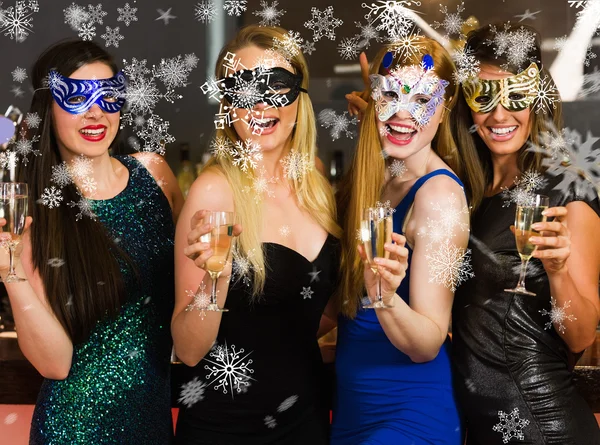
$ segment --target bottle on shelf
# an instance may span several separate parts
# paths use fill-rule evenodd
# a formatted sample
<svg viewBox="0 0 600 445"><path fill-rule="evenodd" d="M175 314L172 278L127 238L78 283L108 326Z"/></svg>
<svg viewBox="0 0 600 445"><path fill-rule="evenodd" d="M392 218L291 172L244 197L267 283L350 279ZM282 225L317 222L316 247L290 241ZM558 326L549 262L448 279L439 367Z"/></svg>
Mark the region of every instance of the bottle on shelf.
<svg viewBox="0 0 600 445"><path fill-rule="evenodd" d="M196 177L193 165L190 159L190 145L187 143L182 143L180 146L180 165L179 170L177 176L178 183L181 190L185 198L186 197Z"/></svg>

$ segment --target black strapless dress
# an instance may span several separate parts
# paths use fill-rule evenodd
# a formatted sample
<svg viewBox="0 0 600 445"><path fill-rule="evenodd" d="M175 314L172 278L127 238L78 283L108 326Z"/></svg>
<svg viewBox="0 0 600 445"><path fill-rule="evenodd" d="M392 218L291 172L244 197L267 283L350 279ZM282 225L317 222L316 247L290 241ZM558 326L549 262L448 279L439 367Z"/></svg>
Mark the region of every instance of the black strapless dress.
<svg viewBox="0 0 600 445"><path fill-rule="evenodd" d="M317 258L312 262L293 250L275 243L264 243L267 277L263 294L257 301L251 302L251 282L232 279L225 306L230 310L223 314L215 346L196 367L187 369L187 380L191 385L181 391L193 391L180 411L176 431L176 444L197 445L325 445L329 443L329 400L324 386L326 379L316 336L323 311L336 286L339 263L339 241L329 234Z"/></svg>
<svg viewBox="0 0 600 445"><path fill-rule="evenodd" d="M527 288L538 295L534 297L504 292L505 288L514 287L518 280L520 262L510 225L514 224L515 204L503 208L503 197L498 195L485 199L472 219L470 246L475 277L469 280L456 291L453 309L453 358L456 395L467 420L467 445L490 445L510 443L545 445L600 445L600 434L597 423L589 407L577 391L572 378L572 365L576 360L554 328L546 325L550 320L551 300L549 281L540 260L532 259L529 264L526 282ZM599 215L600 207L597 195L591 184L573 176L573 181L567 192L553 189L563 177L547 177L547 186L535 192L549 196L551 206L563 206L574 200L585 202ZM567 330L574 321L565 320L564 325Z"/></svg>

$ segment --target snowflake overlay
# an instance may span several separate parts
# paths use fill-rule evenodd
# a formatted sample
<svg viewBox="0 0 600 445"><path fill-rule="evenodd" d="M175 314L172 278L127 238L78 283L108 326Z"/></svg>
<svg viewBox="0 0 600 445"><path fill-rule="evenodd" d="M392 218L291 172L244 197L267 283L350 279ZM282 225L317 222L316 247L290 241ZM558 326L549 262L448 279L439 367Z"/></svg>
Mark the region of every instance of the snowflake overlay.
<svg viewBox="0 0 600 445"><path fill-rule="evenodd" d="M17 66L11 73L13 80L13 81L21 83L28 77L25 69Z"/></svg>
<svg viewBox="0 0 600 445"><path fill-rule="evenodd" d="M303 154L293 149L280 161L282 163L285 177L292 180L299 181L308 173L313 170L313 163L310 162L308 154Z"/></svg>
<svg viewBox="0 0 600 445"><path fill-rule="evenodd" d="M233 161L233 165L239 166L242 171L246 173L253 169L257 168L258 162L262 160L263 156L261 150L260 144L249 138L244 141L236 141L232 150Z"/></svg>
<svg viewBox="0 0 600 445"><path fill-rule="evenodd" d="M340 42L338 46L338 51L341 57L346 60L350 60L355 59L358 55L361 49L361 45L359 44L359 40L357 36L350 38L343 38Z"/></svg>
<svg viewBox="0 0 600 445"><path fill-rule="evenodd" d="M535 198L535 194L534 192L544 187L547 182L540 173L533 170L529 170L522 175L521 179L515 178L514 182L515 186L511 188L502 187L502 196L504 200L503 207L507 207L513 204L520 206L524 206L531 205Z"/></svg>
<svg viewBox="0 0 600 445"><path fill-rule="evenodd" d="M278 412L283 412L287 410L293 406L297 401L298 399L298 395L294 395L287 398L281 403L277 409Z"/></svg>
<svg viewBox="0 0 600 445"><path fill-rule="evenodd" d="M485 44L493 46L496 57L504 56L509 65L514 65L522 69L529 63L538 61L527 56L534 49L536 45L535 35L523 27L515 31L508 31L511 23L507 22L504 30L498 31L494 25L490 26L491 32L495 34L494 39L485 41ZM509 66L501 66L503 69L508 70Z"/></svg>
<svg viewBox="0 0 600 445"><path fill-rule="evenodd" d="M493 431L500 432L502 433L502 440L504 444L508 443L511 439L515 438L519 440L524 440L523 428L529 425L530 421L527 419L520 419L519 410L518 408L514 408L509 414L502 411L498 411L499 423L493 426Z"/></svg>
<svg viewBox="0 0 600 445"><path fill-rule="evenodd" d="M33 32L32 18L33 13L37 13L39 9L37 1L27 0L16 0L15 6L11 6L5 9L0 9L0 33L1 33L17 43L23 43L32 31Z"/></svg>
<svg viewBox="0 0 600 445"><path fill-rule="evenodd" d="M246 11L247 7L247 0L225 0L223 7L227 14L231 16L241 16L242 12Z"/></svg>
<svg viewBox="0 0 600 445"><path fill-rule="evenodd" d="M430 273L429 282L440 284L454 292L459 285L474 276L470 262L470 256L471 250L462 248L455 245L448 238L435 250L425 256L428 262Z"/></svg>
<svg viewBox="0 0 600 445"><path fill-rule="evenodd" d="M392 177L401 177L407 172L407 168L403 160L394 159L391 164L387 167Z"/></svg>
<svg viewBox="0 0 600 445"><path fill-rule="evenodd" d="M325 10L321 11L314 7L311 8L312 19L304 23L305 27L313 31L313 41L317 43L321 38L326 37L332 40L336 40L335 29L343 24L343 21L333 16L333 6L328 6Z"/></svg>
<svg viewBox="0 0 600 445"><path fill-rule="evenodd" d="M286 11L277 9L278 1L273 1L270 6L266 0L260 0L260 6L264 9L252 12L256 16L261 17L259 24L261 26L279 26L280 23L279 18L284 15Z"/></svg>
<svg viewBox="0 0 600 445"><path fill-rule="evenodd" d="M570 300L564 303L562 307L558 307L555 298L551 296L551 308L550 312L545 309L538 311L544 316L548 315L551 319L545 325L544 330L551 329L554 324L560 325L558 329L561 334L565 334L566 328L563 323L565 320L572 321L576 321L577 319L573 314L567 315L565 310L570 307L571 302Z"/></svg>
<svg viewBox="0 0 600 445"><path fill-rule="evenodd" d="M135 14L136 14L138 8L131 8L128 2L123 8L117 8L119 15L116 21L122 21L128 27L132 21L138 21L138 19Z"/></svg>
<svg viewBox="0 0 600 445"><path fill-rule="evenodd" d="M180 395L178 401L189 408L198 402L204 399L204 395L206 384L200 380L195 376L194 379L182 385Z"/></svg>
<svg viewBox="0 0 600 445"><path fill-rule="evenodd" d="M207 385L211 385L216 382L215 390L221 388L224 394L231 393L233 399L233 391L240 393L242 388L249 385L248 379L255 380L248 376L255 372L248 367L253 363L252 359L247 360L252 351L244 355L244 349L242 348L237 351L235 345L228 347L226 343L223 346L215 345L209 354L209 358L205 357L203 361L210 363L203 367L209 372L206 377L207 380L214 379Z"/></svg>
<svg viewBox="0 0 600 445"><path fill-rule="evenodd" d="M406 7L413 5L420 6L422 2L413 0L401 1L380 0L369 4L363 2L361 6L368 9L368 13L364 16L368 24L372 26L377 31L382 31L386 33L389 41L393 42L407 35L413 27L413 22L409 14L410 10Z"/></svg>
<svg viewBox="0 0 600 445"><path fill-rule="evenodd" d="M119 42L125 38L120 34L120 28L116 27L112 29L106 25L106 33L100 36L105 40L105 46L107 47L111 46L119 47Z"/></svg>
<svg viewBox="0 0 600 445"><path fill-rule="evenodd" d="M301 47L303 40L299 33L291 30L280 39L278 37L273 38L273 49L281 54L288 61L298 56L301 50Z"/></svg>
<svg viewBox="0 0 600 445"><path fill-rule="evenodd" d="M211 0L206 1L199 2L195 7L195 13L196 19L202 23L208 23L213 22L216 17L218 12L216 4Z"/></svg>
<svg viewBox="0 0 600 445"><path fill-rule="evenodd" d="M347 138L353 139L354 135L353 131L348 128L352 125L357 125L357 117L351 117L347 111L344 112L339 115L332 109L323 109L318 116L318 120L322 127L330 129L330 135L333 140L338 140L343 132Z"/></svg>
<svg viewBox="0 0 600 445"><path fill-rule="evenodd" d="M51 209L58 207L63 199L62 194L60 189L56 189L56 187L52 186L45 189L41 196L41 203Z"/></svg>
<svg viewBox="0 0 600 445"><path fill-rule="evenodd" d="M283 238L287 238L291 234L291 230L289 226L288 225L284 225L279 228L279 233Z"/></svg>
<svg viewBox="0 0 600 445"><path fill-rule="evenodd" d="M450 40L451 36L458 36L458 38L465 38L462 32L462 28L464 21L461 16L461 13L465 10L463 1L457 7L457 13L449 13L446 5L440 5L440 11L445 17L443 22L435 22L431 25L434 29L443 28L445 32L444 38L447 43Z"/></svg>
<svg viewBox="0 0 600 445"><path fill-rule="evenodd" d="M264 419L265 426L272 429L276 427L277 425L276 419L272 416L271 415L267 415Z"/></svg>
<svg viewBox="0 0 600 445"><path fill-rule="evenodd" d="M301 293L300 294L302 295L303 299L312 299L312 295L314 294L314 290L313 292L310 286L308 287L303 287L303 289Z"/></svg>

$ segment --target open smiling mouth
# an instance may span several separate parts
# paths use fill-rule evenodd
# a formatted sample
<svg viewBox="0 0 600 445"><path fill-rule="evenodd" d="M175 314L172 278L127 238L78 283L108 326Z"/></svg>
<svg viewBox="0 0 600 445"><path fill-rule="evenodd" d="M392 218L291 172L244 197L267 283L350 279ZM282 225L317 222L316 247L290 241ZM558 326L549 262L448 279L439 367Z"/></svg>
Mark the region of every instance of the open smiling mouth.
<svg viewBox="0 0 600 445"><path fill-rule="evenodd" d="M391 124L386 124L385 127L389 135L394 139L401 141L407 141L411 139L417 132L416 128L406 126L402 126Z"/></svg>

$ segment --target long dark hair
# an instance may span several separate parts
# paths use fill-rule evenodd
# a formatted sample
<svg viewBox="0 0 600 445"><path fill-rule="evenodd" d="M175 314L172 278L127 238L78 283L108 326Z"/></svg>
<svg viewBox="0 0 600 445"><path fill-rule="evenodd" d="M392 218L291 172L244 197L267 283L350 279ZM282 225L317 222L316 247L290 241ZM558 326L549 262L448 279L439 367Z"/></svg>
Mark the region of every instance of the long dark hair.
<svg viewBox="0 0 600 445"><path fill-rule="evenodd" d="M112 57L96 43L77 40L58 42L44 51L34 64L31 75L34 91L30 112L36 112L42 120L38 130L24 128L30 141L36 135L40 137L33 147L41 152L41 156L33 156L27 165L19 165L18 180L29 184L30 215L34 218L30 231L31 237L33 266L40 274L48 302L55 315L75 344L85 341L98 321L105 317L115 317L126 298L126 293L120 265L132 266L130 259L109 236L108 232L100 222L85 216L80 220L76 220L76 209L64 204L81 200L76 185L70 184L62 188L63 204L57 208L52 209L38 203L45 188L51 185L52 168L62 162L55 135L52 111L53 98L45 83L49 73L52 69L67 77L84 65L95 62L106 63L116 75L118 68ZM55 258L63 260L65 266L50 265L48 261Z"/></svg>
<svg viewBox="0 0 600 445"><path fill-rule="evenodd" d="M527 54L525 58L536 63L540 71L540 78L545 78L552 87L557 88L550 74L543 64L540 43L541 39L539 33L532 27L520 24L516 25L508 22L487 25L473 31L468 34L465 48L482 64L487 64L495 66L502 66L504 70L516 74L522 71L527 66L518 66L506 57L507 53L497 56L494 46L489 44L496 37L496 31L516 32L522 28L535 37L535 43ZM531 169L538 171L543 171L542 162L543 154L538 151L534 152L527 149L532 145L541 147L540 135L547 131L560 131L562 127L562 107L560 101L556 101L555 107L549 106L546 113L531 112L530 116L531 128L528 140L524 146L519 150L518 167L521 173ZM489 150L478 134L474 133L474 140L484 173L486 182L486 188L491 185L493 178L492 160ZM464 99L457 104L457 116L473 126L473 121L470 109ZM478 206L480 202L470 202L474 207Z"/></svg>

